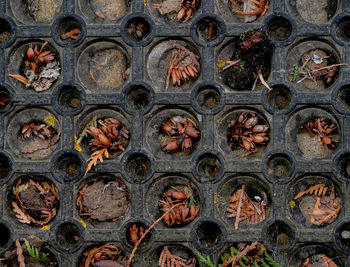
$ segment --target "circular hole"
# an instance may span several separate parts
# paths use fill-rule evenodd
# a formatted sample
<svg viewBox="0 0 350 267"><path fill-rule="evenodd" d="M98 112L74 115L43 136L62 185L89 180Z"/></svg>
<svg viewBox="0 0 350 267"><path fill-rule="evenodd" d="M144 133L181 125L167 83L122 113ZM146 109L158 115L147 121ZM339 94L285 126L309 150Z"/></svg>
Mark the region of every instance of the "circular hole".
<svg viewBox="0 0 350 267"><path fill-rule="evenodd" d="M274 247L279 247L285 248L285 247L289 246L292 241L293 237L293 233L290 227L284 223L282 222L276 222L271 225L267 230L267 234L268 240Z"/></svg>
<svg viewBox="0 0 350 267"><path fill-rule="evenodd" d="M346 85L342 87L341 87L337 93L336 100L336 104L343 108L344 109L348 111L349 109L350 111L350 85Z"/></svg>
<svg viewBox="0 0 350 267"><path fill-rule="evenodd" d="M9 92L5 89L2 87L0 87L0 111L4 111L5 110L9 107L11 100L11 96Z"/></svg>
<svg viewBox="0 0 350 267"><path fill-rule="evenodd" d="M81 93L77 88L73 86L68 85L63 87L60 91L58 95L58 105L65 111L71 111L80 107L82 98Z"/></svg>
<svg viewBox="0 0 350 267"><path fill-rule="evenodd" d="M221 164L219 160L215 155L211 154L205 154L200 157L198 162L197 167L198 172L201 176L209 179L216 176L220 170L221 166Z"/></svg>
<svg viewBox="0 0 350 267"><path fill-rule="evenodd" d="M275 109L280 110L286 109L290 104L292 99L292 95L290 91L287 87L283 86L274 86L272 91L269 91L268 94L268 99L269 105Z"/></svg>
<svg viewBox="0 0 350 267"><path fill-rule="evenodd" d="M341 172L341 175L348 179L350 178L350 154L349 153L342 155L342 156L339 161L338 164L339 167Z"/></svg>
<svg viewBox="0 0 350 267"><path fill-rule="evenodd" d="M132 154L128 159L126 165L126 170L130 176L138 178L142 178L144 177L150 172L151 168L151 163L150 161L145 155L141 154Z"/></svg>
<svg viewBox="0 0 350 267"><path fill-rule="evenodd" d="M59 266L58 261L52 249L47 242L34 235L30 235L23 238L18 238L19 243L22 248L23 252L23 262L25 262L25 266ZM1 254L1 260L2 266L19 266L19 262L17 258L17 252L16 242L13 242L8 250ZM40 259L43 259L45 253L47 261L45 265L43 262L39 263L39 262L35 260L33 256L29 254L26 248L27 246L24 239L28 241L29 245L35 249L34 253L38 252Z"/></svg>
<svg viewBox="0 0 350 267"><path fill-rule="evenodd" d="M220 241L222 236L222 232L220 228L216 223L210 222L203 222L198 228L196 232L199 240L200 245L207 248L215 246Z"/></svg>
<svg viewBox="0 0 350 267"><path fill-rule="evenodd" d="M125 255L123 251L115 244L109 242L105 244L99 243L101 244L92 245L85 249L80 257L79 262L77 266L84 266L88 258L93 259L95 264L89 264L85 266L113 266L111 267L120 266L126 266L127 260L128 260ZM96 264L100 262L100 264Z"/></svg>
<svg viewBox="0 0 350 267"><path fill-rule="evenodd" d="M287 177L290 173L291 167L292 169L292 164L291 162L286 155L282 154L277 154L272 156L269 160L267 164L267 171L268 175L275 178L276 179L283 179Z"/></svg>
<svg viewBox="0 0 350 267"><path fill-rule="evenodd" d="M292 214L294 220L298 223L306 227L320 227L328 225L336 221L342 212L343 198L341 191L335 183L327 177L319 176L307 176L296 182L294 184L288 191L289 210Z"/></svg>
<svg viewBox="0 0 350 267"><path fill-rule="evenodd" d="M63 177L69 180L73 179L78 175L82 168L81 163L79 159L76 155L68 153L63 155L58 158L57 163L54 170L54 175L58 177Z"/></svg>
<svg viewBox="0 0 350 267"><path fill-rule="evenodd" d="M107 175L102 175L98 174L90 177L90 181L80 188L77 200L76 202L79 214L92 222L95 221L103 222L108 221L118 221L129 212L130 206L130 196L126 185L119 179L113 176Z"/></svg>
<svg viewBox="0 0 350 267"><path fill-rule="evenodd" d="M129 244L134 246L148 228L144 223L140 222L136 222L129 225L126 231L126 237L127 241ZM151 232L149 232L142 241L139 246L139 247L143 247L144 246L150 241L151 237Z"/></svg>
<svg viewBox="0 0 350 267"><path fill-rule="evenodd" d="M277 41L282 41L288 39L291 34L292 30L292 26L288 19L284 17L274 17L274 18L270 20L267 27L267 31L268 35L272 40Z"/></svg>
<svg viewBox="0 0 350 267"><path fill-rule="evenodd" d="M302 122L297 130L297 143L299 148L301 152L311 157L319 157L317 158L325 157L331 154L336 148L338 144L339 140L339 132L338 128L334 122L330 119L324 116L314 117L306 119L303 124ZM318 127L318 124L323 129L321 133ZM329 132L327 135L327 131Z"/></svg>
<svg viewBox="0 0 350 267"><path fill-rule="evenodd" d="M340 20L338 26L337 24L336 32L337 36L341 38L344 41L349 42L350 40L350 18L348 15Z"/></svg>
<svg viewBox="0 0 350 267"><path fill-rule="evenodd" d="M11 170L11 167L10 162L8 158L2 155L0 155L0 181L8 175Z"/></svg>
<svg viewBox="0 0 350 267"><path fill-rule="evenodd" d="M178 261L174 261L174 266L178 265L179 266L199 267L200 265L193 252L188 248L181 245L179 245L171 244L159 247L149 254L147 258L146 257L145 262L147 262L147 266L154 267L162 266L159 264L160 256L163 255L166 263L166 257L167 258L171 259L171 255L173 255L173 258L177 259L181 258L182 259ZM182 262L187 264L186 265L182 264L182 265L178 262ZM168 265L166 264L164 266L169 267L172 265L170 264ZM168 257L166 256L169 255Z"/></svg>
<svg viewBox="0 0 350 267"><path fill-rule="evenodd" d="M269 77L271 70L272 46L267 37L261 30L253 30L242 34L226 44L219 52L217 60L216 73L218 80L222 82L229 87L235 90L252 90L263 87L261 81L258 77L258 73L261 72L261 76L265 80Z"/></svg>
<svg viewBox="0 0 350 267"><path fill-rule="evenodd" d="M158 139L164 152L169 153L174 153L178 156L188 155L192 153L195 149L200 139L200 130L197 126L196 122L190 118L184 116L176 115L165 120L161 125L159 134Z"/></svg>
<svg viewBox="0 0 350 267"><path fill-rule="evenodd" d="M196 33L200 40L207 42L212 41L219 37L221 30L219 23L214 19L209 17L205 18L204 18L199 21L196 28Z"/></svg>
<svg viewBox="0 0 350 267"><path fill-rule="evenodd" d="M296 0L296 7L298 12L302 18L306 21L310 23L319 24L325 23L331 19L333 17L337 10L338 2L337 0L328 1L324 0L325 1L309 0Z"/></svg>
<svg viewBox="0 0 350 267"><path fill-rule="evenodd" d="M146 38L150 33L150 26L149 22L145 19L141 17L136 17L132 19L127 23L126 30L127 36L133 41L140 41Z"/></svg>
<svg viewBox="0 0 350 267"><path fill-rule="evenodd" d="M113 89L118 88L123 85L129 74L129 66L130 64L127 51L117 44L109 41L94 42L84 50L79 57L77 67L78 65L78 74L86 89L87 93L97 94L103 92L111 92Z"/></svg>
<svg viewBox="0 0 350 267"><path fill-rule="evenodd" d="M150 10L154 15L158 16L166 17L166 21L171 22L184 23L190 21L191 18L195 17L197 12L200 7L201 0L189 0L179 1L157 0L151 0L151 6L150 4L151 10Z"/></svg>
<svg viewBox="0 0 350 267"><path fill-rule="evenodd" d="M26 88L30 88L37 92L42 92L47 90L53 86L61 76L61 70L59 53L52 45L46 42L44 43L40 41L34 41L28 44L24 44L19 47L15 51L11 53L11 59L8 63L10 81L16 89L21 88L27 93L32 92ZM38 51L39 55L33 51Z"/></svg>
<svg viewBox="0 0 350 267"><path fill-rule="evenodd" d="M9 241L11 237L11 233L8 227L5 225L1 223L0 224L0 234L1 232L0 239L0 247L2 247L6 246Z"/></svg>
<svg viewBox="0 0 350 267"><path fill-rule="evenodd" d="M262 223L268 216L271 210L272 206L270 194L270 191L267 186L256 178L249 176L241 176L237 177L233 177L224 184L223 185L218 194L217 203L217 209L220 216L227 223L235 226L235 230L245 228L249 228ZM243 191L242 199L243 205L241 209L240 217L237 221L239 225L236 225L236 215L238 211L239 200ZM247 213L241 211L247 211L252 211Z"/></svg>
<svg viewBox="0 0 350 267"><path fill-rule="evenodd" d="M21 223L30 224L41 227L50 223L55 217L57 215L60 204L60 194L57 187L46 177L37 175L36 176L24 175L19 177L9 190L10 192L7 198L8 202L9 213Z"/></svg>
<svg viewBox="0 0 350 267"><path fill-rule="evenodd" d="M345 250L350 250L350 223L348 222L346 223L344 223L340 228L338 233L340 242L343 247L347 249Z"/></svg>
<svg viewBox="0 0 350 267"><path fill-rule="evenodd" d="M201 88L197 91L196 100L199 106L203 108L209 109L213 109L217 107L219 105L220 101L220 94L218 90L212 87L208 86Z"/></svg>
<svg viewBox="0 0 350 267"><path fill-rule="evenodd" d="M171 92L182 92L192 90L192 84L197 80L200 75L201 69L201 64L200 66L201 59L199 51L196 46L189 42L184 40L179 39L177 40L170 40L162 41L153 46L148 56L146 68L147 73L151 80L155 90Z"/></svg>
<svg viewBox="0 0 350 267"><path fill-rule="evenodd" d="M257 153L264 150L269 142L269 127L267 122L258 114L254 112L240 111L242 112L235 112L233 120L230 120L227 125L227 142L229 147L233 150L238 150L238 154L244 152L244 156Z"/></svg>
<svg viewBox="0 0 350 267"><path fill-rule="evenodd" d="M11 38L12 34L12 29L10 23L4 19L0 19L0 43L3 43L7 41Z"/></svg>
<svg viewBox="0 0 350 267"><path fill-rule="evenodd" d="M130 88L129 89L126 96L126 101L129 108L137 110L141 110L147 107L151 100L151 96L148 90L142 86L134 86Z"/></svg>
<svg viewBox="0 0 350 267"><path fill-rule="evenodd" d="M61 20L60 21L58 26L57 33L58 34L60 39L65 41L68 42L73 42L73 41L78 39L80 35L82 30L82 26L78 20L73 17L66 17Z"/></svg>
<svg viewBox="0 0 350 267"><path fill-rule="evenodd" d="M57 240L59 244L65 247L73 246L79 242L80 238L80 232L79 227L72 223L67 222L59 225L57 230L56 237Z"/></svg>
<svg viewBox="0 0 350 267"><path fill-rule="evenodd" d="M294 86L301 91L305 92L306 89L315 90L324 90L330 87L336 82L340 72L340 67L328 67L340 63L340 58L336 49L326 42L316 39L314 40L309 40L298 43L288 52L286 62L286 74L289 80L293 82Z"/></svg>

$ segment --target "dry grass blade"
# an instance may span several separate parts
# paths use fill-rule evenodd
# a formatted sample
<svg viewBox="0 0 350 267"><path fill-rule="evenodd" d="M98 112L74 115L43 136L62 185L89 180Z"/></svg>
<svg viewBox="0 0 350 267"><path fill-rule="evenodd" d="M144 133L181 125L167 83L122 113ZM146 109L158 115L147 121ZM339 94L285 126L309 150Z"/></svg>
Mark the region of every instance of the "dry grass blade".
<svg viewBox="0 0 350 267"><path fill-rule="evenodd" d="M16 248L17 258L19 265L19 267L25 267L25 265L23 253L22 247L18 239L16 241Z"/></svg>

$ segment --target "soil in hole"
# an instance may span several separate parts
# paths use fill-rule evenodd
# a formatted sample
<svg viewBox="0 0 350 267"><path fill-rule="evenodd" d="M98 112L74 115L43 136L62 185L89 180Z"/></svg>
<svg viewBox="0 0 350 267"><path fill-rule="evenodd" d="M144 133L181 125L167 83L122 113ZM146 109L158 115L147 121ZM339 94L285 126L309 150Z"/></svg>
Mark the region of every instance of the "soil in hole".
<svg viewBox="0 0 350 267"><path fill-rule="evenodd" d="M11 37L12 36L11 32L4 31L0 33L0 43L8 41Z"/></svg>
<svg viewBox="0 0 350 267"><path fill-rule="evenodd" d="M2 247L6 245L10 238L11 233L10 232L8 228L3 224L0 224L0 234L1 232L0 239L0 247Z"/></svg>
<svg viewBox="0 0 350 267"><path fill-rule="evenodd" d="M273 20L272 20L268 27L268 29L269 37L274 40L281 41L286 40L291 34L291 30L292 26L290 24L286 19L278 18Z"/></svg>
<svg viewBox="0 0 350 267"><path fill-rule="evenodd" d="M208 109L212 109L216 107L219 103L218 97L216 95L212 94L206 94L205 97L204 101L205 105Z"/></svg>
<svg viewBox="0 0 350 267"><path fill-rule="evenodd" d="M222 232L221 231L217 224L210 222L206 222L201 225L200 226L197 231L197 235L199 239L201 245L207 247L213 246L217 244L220 241Z"/></svg>
<svg viewBox="0 0 350 267"><path fill-rule="evenodd" d="M297 0L296 2L296 6L299 13L302 18L307 21L313 23L318 24L327 22L330 18L334 15L337 4L337 0L328 1L330 0ZM334 7L333 5L335 5L335 9Z"/></svg>
<svg viewBox="0 0 350 267"><path fill-rule="evenodd" d="M205 19L200 21L197 27L197 34L199 37L201 39L205 41L211 41L215 39L219 36L221 31L220 28L219 24L215 21L211 19Z"/></svg>
<svg viewBox="0 0 350 267"><path fill-rule="evenodd" d="M104 16L103 17L108 20L116 20L120 19L125 16L128 10L127 1L125 0L92 0L91 3L96 14L103 14L98 16L100 17Z"/></svg>
<svg viewBox="0 0 350 267"><path fill-rule="evenodd" d="M107 49L101 50L95 53L90 62L90 66L89 70L91 79L99 86L107 88L114 88L119 86L124 83L124 75L127 68L127 64L125 56L119 49L115 48L111 48Z"/></svg>
<svg viewBox="0 0 350 267"><path fill-rule="evenodd" d="M220 168L220 163L218 159L214 157L206 157L202 159L201 159L198 167L199 173L207 177L214 177L218 172Z"/></svg>
<svg viewBox="0 0 350 267"><path fill-rule="evenodd" d="M5 177L10 171L10 167L9 164L1 159L0 160L0 179Z"/></svg>
<svg viewBox="0 0 350 267"><path fill-rule="evenodd" d="M131 174L136 176L140 178L143 177L149 173L150 169L150 161L146 158L140 156L131 160L127 165L127 168L130 173L131 171Z"/></svg>
<svg viewBox="0 0 350 267"><path fill-rule="evenodd" d="M130 206L130 202L128 193L125 185L114 181L106 183L99 181L87 186L85 191L81 197L81 204L82 210L80 210L81 215L85 214L89 214L89 218L94 220L103 221L111 220L114 221L118 220L129 211Z"/></svg>
<svg viewBox="0 0 350 267"><path fill-rule="evenodd" d="M268 174L274 177L279 178L285 178L288 174L291 168L291 164L286 158L282 157L278 157L271 159L268 163Z"/></svg>
<svg viewBox="0 0 350 267"><path fill-rule="evenodd" d="M36 267L58 266L55 257L48 251L43 247L44 243L41 239L33 235L31 235L26 237L26 240L29 242L30 246L37 248L39 252L41 259L43 258L43 253L45 253L47 257L47 259L50 264L39 263L39 262L35 260L32 256L29 255L26 244L23 240L20 240L20 244L22 249L24 258L25 266ZM20 266L18 265L17 256L17 250L15 244L13 244L10 249L2 254L2 258L4 258L4 266Z"/></svg>
<svg viewBox="0 0 350 267"><path fill-rule="evenodd" d="M36 22L41 23L49 22L54 19L54 18L57 14L59 11L61 6L60 1L54 0L24 0L23 3L24 10L32 17L33 17Z"/></svg>
<svg viewBox="0 0 350 267"><path fill-rule="evenodd" d="M71 223L65 223L61 225L60 225L58 229L57 238L58 242L62 245L64 246L75 245L80 239L80 233L79 228L75 225Z"/></svg>

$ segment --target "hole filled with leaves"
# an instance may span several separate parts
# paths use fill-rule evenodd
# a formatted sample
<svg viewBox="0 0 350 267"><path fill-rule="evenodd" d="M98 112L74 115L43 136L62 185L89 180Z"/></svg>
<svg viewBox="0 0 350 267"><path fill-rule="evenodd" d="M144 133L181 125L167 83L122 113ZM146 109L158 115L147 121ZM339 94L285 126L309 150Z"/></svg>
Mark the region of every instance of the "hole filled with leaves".
<svg viewBox="0 0 350 267"><path fill-rule="evenodd" d="M291 34L292 30L292 26L288 19L284 17L278 16L279 17L275 17L269 21L267 28L267 33L269 37L270 38L275 41L282 41L288 39Z"/></svg>
<svg viewBox="0 0 350 267"><path fill-rule="evenodd" d="M0 21L0 43L6 42L7 41L11 38L12 34L12 28L9 22L4 19L1 18Z"/></svg>
<svg viewBox="0 0 350 267"><path fill-rule="evenodd" d="M136 222L131 224L127 227L126 234L126 238L129 244L134 246L143 235L148 228L144 223L140 222ZM139 246L140 247L144 246L150 241L151 237L151 232L149 232L142 240Z"/></svg>
<svg viewBox="0 0 350 267"><path fill-rule="evenodd" d="M293 236L293 232L289 226L282 222L274 222L267 230L268 241L275 247L285 247L289 245L292 240Z"/></svg>
<svg viewBox="0 0 350 267"><path fill-rule="evenodd" d="M212 109L216 108L219 104L221 99L220 98L220 94L218 90L214 88L209 86L206 86L199 89L196 95L196 99L198 106L208 109Z"/></svg>
<svg viewBox="0 0 350 267"><path fill-rule="evenodd" d="M268 92L268 102L271 107L278 110L282 110L287 108L290 104L292 100L292 95L290 91L287 87L279 85L280 86L274 86L272 90L273 91Z"/></svg>
<svg viewBox="0 0 350 267"><path fill-rule="evenodd" d="M136 17L132 19L127 23L126 30L127 35L131 40L136 41L140 41L146 38L150 33L151 27L148 21L145 19L141 17Z"/></svg>
<svg viewBox="0 0 350 267"><path fill-rule="evenodd" d="M211 154L208 153L201 156L197 164L197 170L199 174L203 177L208 178L215 177L216 175L219 171L221 167L221 164L219 160L215 155Z"/></svg>
<svg viewBox="0 0 350 267"><path fill-rule="evenodd" d="M268 175L274 178L278 179L282 179L286 178L289 174L292 167L292 164L289 158L284 154L274 154L269 160L267 164L267 171Z"/></svg>
<svg viewBox="0 0 350 267"><path fill-rule="evenodd" d="M79 108L81 104L82 96L81 98L81 93L77 88L73 86L68 85L63 87L62 87L57 96L58 101L57 101L62 110L66 111L70 111Z"/></svg>
<svg viewBox="0 0 350 267"><path fill-rule="evenodd" d="M147 107L151 100L151 96L149 91L145 88L142 86L134 86L130 88L129 89L126 95L126 101L129 108L137 110L141 110Z"/></svg>
<svg viewBox="0 0 350 267"><path fill-rule="evenodd" d="M208 17L201 19L198 23L196 29L196 33L200 40L207 42L212 41L219 37L221 30L219 23L214 19L210 17Z"/></svg>
<svg viewBox="0 0 350 267"><path fill-rule="evenodd" d="M196 231L198 240L201 245L202 246L207 247L211 247L216 245L221 239L222 232L220 228L216 223L207 221L200 224Z"/></svg>
<svg viewBox="0 0 350 267"><path fill-rule="evenodd" d="M78 39L81 33L82 29L82 27L79 21L73 17L65 17L59 21L58 29L57 30L57 35L58 33L60 39L69 42L73 41Z"/></svg>
<svg viewBox="0 0 350 267"><path fill-rule="evenodd" d="M69 222L65 222L65 223L60 224L57 229L56 235L56 239L60 245L65 246L70 246L74 245L78 243L80 239L80 232L79 227L74 224Z"/></svg>
<svg viewBox="0 0 350 267"><path fill-rule="evenodd" d="M6 246L9 241L11 237L11 233L8 227L4 224L0 223L0 234L1 232L0 239L0 247L2 247Z"/></svg>
<svg viewBox="0 0 350 267"><path fill-rule="evenodd" d="M144 155L140 153L138 153L131 155L128 159L126 165L126 170L129 174L130 176L138 178L141 178L145 176L150 172L151 164L150 160Z"/></svg>

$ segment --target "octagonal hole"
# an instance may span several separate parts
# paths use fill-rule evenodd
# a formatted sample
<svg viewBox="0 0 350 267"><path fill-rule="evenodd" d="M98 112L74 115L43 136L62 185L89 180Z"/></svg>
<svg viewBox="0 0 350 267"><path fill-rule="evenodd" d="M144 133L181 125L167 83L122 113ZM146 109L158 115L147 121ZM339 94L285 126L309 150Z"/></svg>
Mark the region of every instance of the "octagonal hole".
<svg viewBox="0 0 350 267"><path fill-rule="evenodd" d="M292 230L289 226L282 222L276 222L274 223L268 227L267 232L267 236L268 240L273 246L281 248L284 248L290 245L292 241L294 235Z"/></svg>
<svg viewBox="0 0 350 267"><path fill-rule="evenodd" d="M141 110L146 108L149 104L151 100L151 96L149 91L144 87L141 85L137 85L130 87L126 95L126 101L129 108L136 110Z"/></svg>
<svg viewBox="0 0 350 267"><path fill-rule="evenodd" d="M269 158L269 160L267 164L267 171L268 175L276 179L283 179L287 177L290 173L292 167L292 163L290 159L284 154L276 154Z"/></svg>
<svg viewBox="0 0 350 267"><path fill-rule="evenodd" d="M65 223L60 224L57 229L56 235L56 239L61 246L68 247L73 246L79 242L81 236L80 231L78 226L74 224L69 222L65 222Z"/></svg>
<svg viewBox="0 0 350 267"><path fill-rule="evenodd" d="M7 41L11 38L12 34L12 28L10 24L7 20L4 19L0 19L0 43L3 43Z"/></svg>
<svg viewBox="0 0 350 267"><path fill-rule="evenodd" d="M81 35L82 27L81 23L75 18L70 16L61 19L58 26L57 33L58 34L60 39L66 42L72 42L78 39L79 39L80 35Z"/></svg>
<svg viewBox="0 0 350 267"><path fill-rule="evenodd" d="M200 245L204 247L212 247L216 245L221 240L222 236L222 232L220 228L216 223L208 221L201 223L197 229L196 232Z"/></svg>
<svg viewBox="0 0 350 267"><path fill-rule="evenodd" d="M290 22L287 18L281 16L277 16L270 20L267 26L267 33L271 40L276 41L282 41L288 39L291 34L292 30L292 26Z"/></svg>
<svg viewBox="0 0 350 267"><path fill-rule="evenodd" d="M145 156L146 155L139 153L138 153L131 155L128 159L126 165L126 170L130 176L138 178L142 178L146 176L150 171L151 165L149 158Z"/></svg>
<svg viewBox="0 0 350 267"><path fill-rule="evenodd" d="M151 31L151 27L149 22L144 18L142 17L134 17L127 23L126 28L127 37L132 41L140 41L144 39L149 35Z"/></svg>
<svg viewBox="0 0 350 267"><path fill-rule="evenodd" d="M221 167L221 164L219 158L214 155L209 153L201 156L197 164L197 170L198 172L201 176L209 179L216 176L218 173Z"/></svg>
<svg viewBox="0 0 350 267"><path fill-rule="evenodd" d="M82 98L81 93L76 87L70 85L66 85L60 89L60 91L58 94L58 104L62 110L67 111L71 111L76 109L80 107Z"/></svg>
<svg viewBox="0 0 350 267"><path fill-rule="evenodd" d="M198 106L204 108L208 109L212 109L216 108L219 104L221 99L220 94L220 93L216 88L209 86L204 86L198 90L196 95L196 99Z"/></svg>
<svg viewBox="0 0 350 267"><path fill-rule="evenodd" d="M64 177L64 179L68 180L72 180L78 176L82 169L82 164L78 157L75 155L71 153L66 153L58 158L54 171L55 176L60 177Z"/></svg>
<svg viewBox="0 0 350 267"><path fill-rule="evenodd" d="M273 90L268 93L268 102L271 107L278 110L282 110L288 108L292 100L292 95L289 89L286 87L282 85L276 85L278 86L273 86Z"/></svg>
<svg viewBox="0 0 350 267"><path fill-rule="evenodd" d="M207 42L213 41L214 40L220 36L221 30L219 23L213 18L209 17L205 17L198 22L196 29L196 33L200 40Z"/></svg>
<svg viewBox="0 0 350 267"><path fill-rule="evenodd" d="M339 38L344 41L349 42L350 40L350 16L346 16L341 19L336 27L336 33Z"/></svg>

